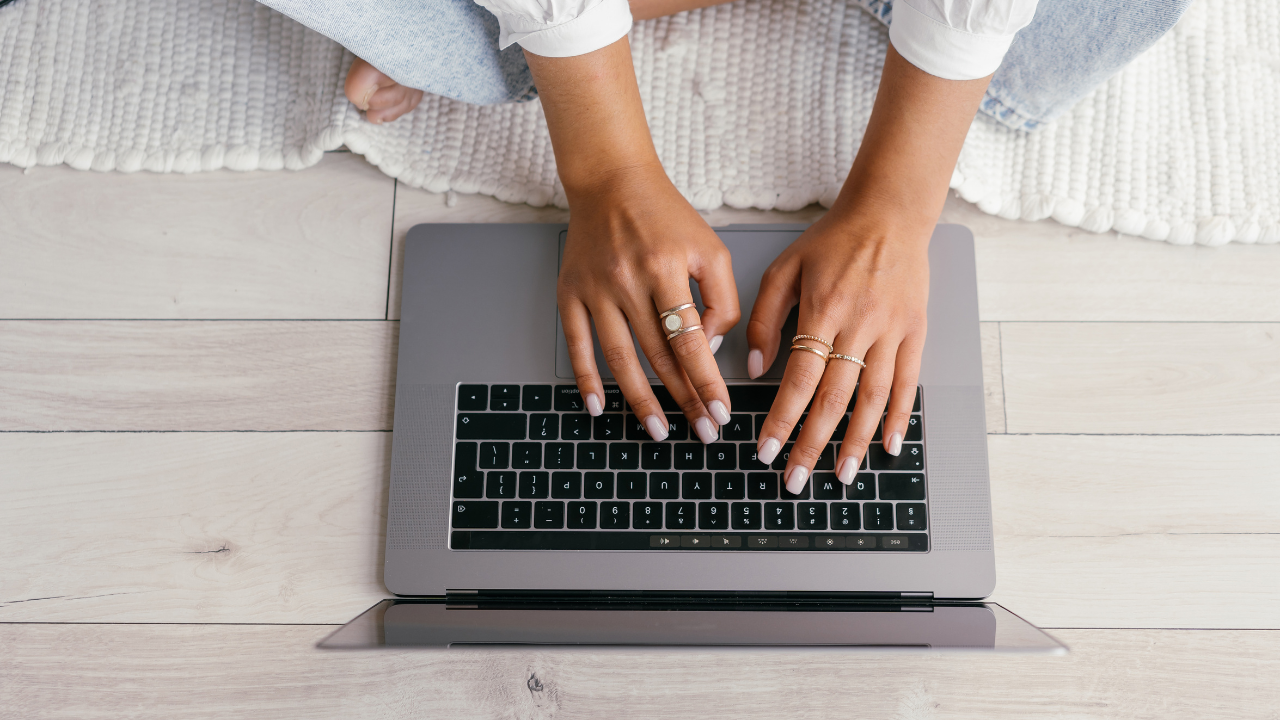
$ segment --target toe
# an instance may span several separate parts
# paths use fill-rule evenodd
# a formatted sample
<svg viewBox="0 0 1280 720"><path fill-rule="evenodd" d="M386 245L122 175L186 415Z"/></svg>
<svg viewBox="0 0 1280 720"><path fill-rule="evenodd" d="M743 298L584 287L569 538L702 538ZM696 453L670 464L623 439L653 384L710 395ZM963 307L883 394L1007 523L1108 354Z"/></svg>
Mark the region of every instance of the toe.
<svg viewBox="0 0 1280 720"><path fill-rule="evenodd" d="M346 96L355 106L364 111L368 110L373 96L380 90L384 88L399 87L396 82L363 60L355 58L346 78L344 89Z"/></svg>

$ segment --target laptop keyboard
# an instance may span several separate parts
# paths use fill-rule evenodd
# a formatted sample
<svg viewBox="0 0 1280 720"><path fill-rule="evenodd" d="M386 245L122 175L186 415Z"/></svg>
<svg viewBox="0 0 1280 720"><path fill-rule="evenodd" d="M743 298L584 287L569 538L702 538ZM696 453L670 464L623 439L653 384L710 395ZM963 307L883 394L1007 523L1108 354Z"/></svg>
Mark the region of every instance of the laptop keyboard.
<svg viewBox="0 0 1280 720"><path fill-rule="evenodd" d="M702 445L663 386L652 387L667 414L670 437L654 443L616 386L606 386L603 415L589 416L574 385L459 384L456 405L454 462L451 495L451 548L457 550L686 550L925 551L929 550L921 396L919 388L901 453L895 457L882 450L880 427L853 483L845 487L833 472L840 443L829 443L801 495L787 493L780 475L806 414L771 466L756 459L757 435L777 392L777 385L728 385L733 413L716 444ZM844 438L848 414L832 435L835 441Z"/></svg>

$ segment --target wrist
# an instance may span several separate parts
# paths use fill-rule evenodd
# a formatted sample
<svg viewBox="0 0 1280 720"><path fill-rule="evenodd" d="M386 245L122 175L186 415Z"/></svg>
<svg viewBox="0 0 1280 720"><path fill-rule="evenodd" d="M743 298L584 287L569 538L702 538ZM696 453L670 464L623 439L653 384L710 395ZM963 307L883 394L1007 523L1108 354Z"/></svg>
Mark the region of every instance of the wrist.
<svg viewBox="0 0 1280 720"><path fill-rule="evenodd" d="M571 173L560 172L560 178L571 208L578 202L590 200L599 202L607 198L627 199L641 196L651 189L662 184L670 185L670 181L657 157L612 158Z"/></svg>

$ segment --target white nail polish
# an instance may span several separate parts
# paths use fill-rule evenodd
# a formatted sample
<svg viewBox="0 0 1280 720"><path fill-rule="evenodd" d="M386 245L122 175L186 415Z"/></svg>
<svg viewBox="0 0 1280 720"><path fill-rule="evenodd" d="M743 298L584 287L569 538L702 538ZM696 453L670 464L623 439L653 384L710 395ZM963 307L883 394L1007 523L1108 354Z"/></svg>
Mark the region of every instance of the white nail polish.
<svg viewBox="0 0 1280 720"><path fill-rule="evenodd" d="M719 435L718 430L712 422L710 418L703 417L694 422L695 431L701 441L705 444L710 444L716 441Z"/></svg>
<svg viewBox="0 0 1280 720"><path fill-rule="evenodd" d="M709 342L709 347L710 351L713 355L717 352L720 347L723 340L723 335L718 335L711 338Z"/></svg>
<svg viewBox="0 0 1280 720"><path fill-rule="evenodd" d="M894 456L898 456L901 451L903 439L901 433L895 432L889 438L885 448L888 453Z"/></svg>
<svg viewBox="0 0 1280 720"><path fill-rule="evenodd" d="M648 432L655 441L663 441L669 436L668 424L666 420L655 415L650 415L644 421L644 426Z"/></svg>
<svg viewBox="0 0 1280 720"><path fill-rule="evenodd" d="M730 416L728 411L724 404L718 400L713 400L708 405L708 409L713 417L719 425L724 425L730 423Z"/></svg>
<svg viewBox="0 0 1280 720"><path fill-rule="evenodd" d="M755 379L763 374L763 355L761 350L751 350L748 355L747 363L748 374L751 379Z"/></svg>
<svg viewBox="0 0 1280 720"><path fill-rule="evenodd" d="M596 394L592 393L587 395L585 401L587 408L589 414L594 417L602 414L602 404L600 398Z"/></svg>
<svg viewBox="0 0 1280 720"><path fill-rule="evenodd" d="M779 441L773 438L767 438L762 445L758 448L757 459L762 463L768 465L776 458L781 446Z"/></svg>
<svg viewBox="0 0 1280 720"><path fill-rule="evenodd" d="M843 484L847 485L851 484L856 473L858 463L856 458L845 458L841 463L840 467L837 473L838 478Z"/></svg>
<svg viewBox="0 0 1280 720"><path fill-rule="evenodd" d="M808 475L808 470L801 466L795 466L787 476L786 487L787 491L793 494L799 494L804 488Z"/></svg>

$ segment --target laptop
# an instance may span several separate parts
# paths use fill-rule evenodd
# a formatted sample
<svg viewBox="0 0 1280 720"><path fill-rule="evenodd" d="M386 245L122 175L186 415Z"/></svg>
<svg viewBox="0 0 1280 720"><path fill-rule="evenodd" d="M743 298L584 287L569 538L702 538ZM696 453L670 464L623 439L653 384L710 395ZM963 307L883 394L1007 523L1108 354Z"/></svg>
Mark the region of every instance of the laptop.
<svg viewBox="0 0 1280 720"><path fill-rule="evenodd" d="M755 458L756 435L776 393L795 330L795 312L780 335L778 360L757 380L747 376L745 325L765 268L806 229L799 225L737 225L716 229L731 253L744 320L725 336L716 358L729 389L732 416L716 443L702 445L645 363L670 422L668 440L653 443L597 358L606 385L604 414L589 416L577 390L556 308L556 280L567 226L550 224L431 224L412 227L405 242L391 481L387 512L384 582L397 598L379 604L321 645L327 647L538 644L567 646L1004 648L1061 651L1063 646L1001 607L981 602L996 587L973 236L961 225L940 225L932 236L929 328L909 430L899 456L888 455L875 441L852 485L839 483L833 466L840 430L801 495L788 494L780 477L788 448L768 466Z"/></svg>

